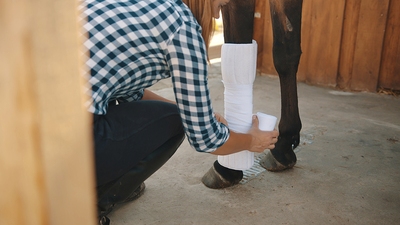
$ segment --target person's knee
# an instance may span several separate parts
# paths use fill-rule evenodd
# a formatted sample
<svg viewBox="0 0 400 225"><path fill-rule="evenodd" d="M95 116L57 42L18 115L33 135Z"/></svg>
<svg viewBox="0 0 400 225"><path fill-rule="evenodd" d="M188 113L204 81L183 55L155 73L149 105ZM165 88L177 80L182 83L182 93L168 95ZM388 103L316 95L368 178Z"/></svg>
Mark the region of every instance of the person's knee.
<svg viewBox="0 0 400 225"><path fill-rule="evenodd" d="M176 105L167 103L168 105L168 110L166 110L166 114L168 114L169 122L171 128L174 132L170 133L174 136L178 135L182 136L183 139L184 137L184 133L185 133L182 121L178 107Z"/></svg>

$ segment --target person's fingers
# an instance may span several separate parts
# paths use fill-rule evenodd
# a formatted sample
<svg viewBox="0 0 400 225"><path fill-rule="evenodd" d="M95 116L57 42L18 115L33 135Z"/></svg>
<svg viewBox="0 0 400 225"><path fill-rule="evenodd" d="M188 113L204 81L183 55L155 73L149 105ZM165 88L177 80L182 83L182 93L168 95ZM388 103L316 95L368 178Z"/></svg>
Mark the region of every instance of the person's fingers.
<svg viewBox="0 0 400 225"><path fill-rule="evenodd" d="M252 118L252 126L258 128L259 124L259 121L257 116L255 115L253 115Z"/></svg>
<svg viewBox="0 0 400 225"><path fill-rule="evenodd" d="M218 122L225 124L227 126L228 126L228 122L226 120L222 115L218 113L214 113L214 115Z"/></svg>

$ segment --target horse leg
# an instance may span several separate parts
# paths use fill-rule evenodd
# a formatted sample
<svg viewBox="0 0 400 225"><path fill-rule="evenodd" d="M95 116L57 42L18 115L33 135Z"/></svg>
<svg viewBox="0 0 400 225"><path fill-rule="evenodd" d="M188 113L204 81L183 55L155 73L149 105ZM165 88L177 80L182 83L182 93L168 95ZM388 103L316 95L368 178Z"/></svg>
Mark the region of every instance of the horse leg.
<svg viewBox="0 0 400 225"><path fill-rule="evenodd" d="M293 150L299 145L300 138L301 122L299 114L298 105L296 76L301 54L301 27L302 5L302 0L270 0L270 6L273 31L273 55L274 65L279 75L281 91L281 119L279 125L279 129L280 135L274 149L269 152L260 160L260 164L269 171L278 171L291 168L296 164L297 159Z"/></svg>
<svg viewBox="0 0 400 225"><path fill-rule="evenodd" d="M253 26L254 14L255 0L232 0L222 8L222 14L224 29L224 37L225 43L236 44L251 44L253 37ZM204 185L210 188L217 189L229 187L239 183L243 176L243 172L239 170L230 169L223 166L216 160L208 172L203 176L202 181Z"/></svg>
<svg viewBox="0 0 400 225"><path fill-rule="evenodd" d="M225 43L240 44L248 44L252 43L253 37L254 14L255 6L255 0L232 0L222 8L222 15L224 31L224 39Z"/></svg>

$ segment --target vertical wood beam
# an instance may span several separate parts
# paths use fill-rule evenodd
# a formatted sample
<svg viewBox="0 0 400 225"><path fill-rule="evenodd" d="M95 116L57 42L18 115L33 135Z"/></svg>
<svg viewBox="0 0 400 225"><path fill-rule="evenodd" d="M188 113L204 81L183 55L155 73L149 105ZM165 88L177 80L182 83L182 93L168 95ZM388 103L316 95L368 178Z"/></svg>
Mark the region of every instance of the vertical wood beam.
<svg viewBox="0 0 400 225"><path fill-rule="evenodd" d="M0 0L0 58L0 101L2 105L0 109L0 177L0 224L14 225L57 224L95 224L95 215L94 178L91 133L91 118L83 106L84 97L82 91L84 81L82 77L81 43L78 34L79 26L77 22L77 0L38 0L33 2L28 0L10 1Z"/></svg>
<svg viewBox="0 0 400 225"><path fill-rule="evenodd" d="M38 114L34 89L32 85L33 78L29 75L31 68L26 43L26 30L28 25L26 15L27 9L25 4L20 1L2 1L0 3L0 26L2 30L0 34L0 100L1 104L0 112L0 224L18 224L49 224L46 216L48 207L45 192L42 166L40 156L40 143L37 136L38 126L37 122Z"/></svg>
<svg viewBox="0 0 400 225"><path fill-rule="evenodd" d="M261 55L262 62L260 62L260 66L259 67L261 72L265 74L274 75L278 75L278 74L274 66L273 59L272 48L273 50L273 37L272 24L269 1L264 0L264 6L263 23L264 25L261 31L263 34L263 49Z"/></svg>
<svg viewBox="0 0 400 225"><path fill-rule="evenodd" d="M353 69L353 60L354 58L358 27L360 10L361 2L363 0L355 0L351 1L346 1L344 17L341 47L338 75L337 82L339 88L348 90L350 89Z"/></svg>
<svg viewBox="0 0 400 225"><path fill-rule="evenodd" d="M256 0L255 3L254 25L253 39L257 42L258 46L257 57L257 68L259 68L263 66L264 61L263 59L264 45L265 41L264 40L265 34L264 36L265 24L265 17L269 16L269 12L267 15L266 10L266 6L269 2L266 0ZM269 51L270 55L272 55L272 51ZM268 46L264 46L266 47L268 48Z"/></svg>
<svg viewBox="0 0 400 225"><path fill-rule="evenodd" d="M400 13L398 13L400 10L400 1L396 0L391 0L390 2L388 19L387 23L383 49L381 69L380 71L379 86L385 88L397 90L400 90L400 33Z"/></svg>
<svg viewBox="0 0 400 225"><path fill-rule="evenodd" d="M341 39L341 35L343 27L343 18L345 6L345 0L326 1L324 0L304 0L303 3L302 42L302 47L303 53L300 62L298 76L299 80L314 84L335 87L338 70Z"/></svg>
<svg viewBox="0 0 400 225"><path fill-rule="evenodd" d="M379 77L380 66L382 57L383 44L389 5L389 0L362 0L360 6L359 23L358 21L357 33L354 57L351 84L351 89L361 91L370 91L375 92L377 89Z"/></svg>

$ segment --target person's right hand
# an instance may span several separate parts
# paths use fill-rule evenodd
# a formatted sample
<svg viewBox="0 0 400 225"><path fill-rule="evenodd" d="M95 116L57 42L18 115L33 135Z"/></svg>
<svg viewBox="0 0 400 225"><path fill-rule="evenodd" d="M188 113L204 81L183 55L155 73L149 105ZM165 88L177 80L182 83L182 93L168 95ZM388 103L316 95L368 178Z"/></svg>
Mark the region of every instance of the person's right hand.
<svg viewBox="0 0 400 225"><path fill-rule="evenodd" d="M250 130L249 129L249 133L252 137L251 145L249 151L254 152L262 152L266 149L274 149L275 147L275 143L276 143L278 139L279 133L277 130L271 131L262 131L257 127L259 127L259 123L258 119L256 115L253 115L252 122L252 126Z"/></svg>

